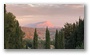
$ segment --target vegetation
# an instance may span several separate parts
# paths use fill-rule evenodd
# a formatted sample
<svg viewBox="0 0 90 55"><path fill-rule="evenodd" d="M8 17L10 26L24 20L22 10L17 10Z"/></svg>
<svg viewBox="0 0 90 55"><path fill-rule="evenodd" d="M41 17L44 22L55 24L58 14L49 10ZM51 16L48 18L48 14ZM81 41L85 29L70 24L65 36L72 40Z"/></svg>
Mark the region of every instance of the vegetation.
<svg viewBox="0 0 90 55"><path fill-rule="evenodd" d="M85 48L81 46L83 45L84 46L83 42L84 44L84 20L79 19L79 22L74 23L72 24L68 24L70 23L65 24L63 29L65 36L64 34L65 40L65 48L68 49L75 49L76 47L80 47Z"/></svg>
<svg viewBox="0 0 90 55"><path fill-rule="evenodd" d="M59 41L58 39L59 44L59 48L57 49L64 49L65 45L64 47L64 33L62 29L61 28L61 32L60 30L58 36L59 34L59 39L58 37Z"/></svg>
<svg viewBox="0 0 90 55"><path fill-rule="evenodd" d="M8 12L6 12L6 5L4 3L4 48L7 49L20 49L24 48L22 39L24 36L24 34L21 29L18 22L15 18L15 17L12 13Z"/></svg>
<svg viewBox="0 0 90 55"><path fill-rule="evenodd" d="M47 26L46 31L46 45L45 43L46 47L44 48L49 49L50 49L50 34Z"/></svg>
<svg viewBox="0 0 90 55"><path fill-rule="evenodd" d="M59 39L58 30L56 30L55 39L55 48L58 49L59 47L59 41L58 43Z"/></svg>
<svg viewBox="0 0 90 55"><path fill-rule="evenodd" d="M72 23L67 23L63 26L65 27L59 30L56 30L55 39L51 41L50 40L50 34L48 28L46 28L46 40L45 41L43 40L39 40L37 41L39 45L38 44L38 48L42 49L46 48L44 49L50 49L51 48L50 45L54 45L55 49L83 49L84 47L84 20L80 19L79 20L79 21L75 23L71 24ZM36 30L34 33L34 37L36 37L35 34L36 36L35 32L36 34ZM35 41L35 40L36 39L32 40ZM36 42L36 44L37 44L37 43Z"/></svg>
<svg viewBox="0 0 90 55"><path fill-rule="evenodd" d="M37 32L35 27L35 29L33 41L33 48L36 49L38 48L38 37Z"/></svg>

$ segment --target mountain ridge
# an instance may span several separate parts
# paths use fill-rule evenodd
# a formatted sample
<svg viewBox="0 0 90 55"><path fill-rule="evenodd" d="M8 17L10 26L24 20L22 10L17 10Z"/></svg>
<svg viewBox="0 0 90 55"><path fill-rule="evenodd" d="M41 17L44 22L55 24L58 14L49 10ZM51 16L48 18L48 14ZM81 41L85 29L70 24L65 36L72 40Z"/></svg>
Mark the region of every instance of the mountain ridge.
<svg viewBox="0 0 90 55"><path fill-rule="evenodd" d="M41 21L43 22L38 22L30 24L25 25L26 27L39 28L47 28L45 27L52 28L60 28L55 26L49 21Z"/></svg>

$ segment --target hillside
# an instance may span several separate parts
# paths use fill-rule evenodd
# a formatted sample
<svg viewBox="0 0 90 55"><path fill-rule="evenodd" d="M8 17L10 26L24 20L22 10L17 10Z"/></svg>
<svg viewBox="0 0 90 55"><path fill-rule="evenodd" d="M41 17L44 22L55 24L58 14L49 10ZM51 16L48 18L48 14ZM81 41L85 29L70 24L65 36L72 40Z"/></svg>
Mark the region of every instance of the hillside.
<svg viewBox="0 0 90 55"><path fill-rule="evenodd" d="M25 32L25 37L23 38L28 39L33 39L34 33L34 28L25 27L21 27L22 31ZM37 31L39 39L45 40L45 30L46 32L45 28L37 28ZM56 28L49 28L50 34L51 39L54 39Z"/></svg>

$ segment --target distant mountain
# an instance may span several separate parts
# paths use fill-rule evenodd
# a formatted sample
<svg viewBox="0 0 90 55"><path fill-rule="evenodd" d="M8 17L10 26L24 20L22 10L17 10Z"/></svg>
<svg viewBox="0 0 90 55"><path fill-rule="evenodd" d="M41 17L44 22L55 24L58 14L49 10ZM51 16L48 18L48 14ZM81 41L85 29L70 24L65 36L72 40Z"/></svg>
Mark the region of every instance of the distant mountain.
<svg viewBox="0 0 90 55"><path fill-rule="evenodd" d="M45 35L46 27L48 27L50 32L50 38L53 39L54 39L55 35L56 29L60 30L62 28L54 26L50 21L42 21L44 22L39 22L31 24L26 25L23 27L21 27L22 31L25 32L25 37L23 38L29 39L33 39L34 33L34 29L37 28L37 31L39 39L45 40Z"/></svg>
<svg viewBox="0 0 90 55"><path fill-rule="evenodd" d="M34 33L34 28L26 27L21 27L22 31L25 32L25 37L23 38L28 39L33 39ZM46 28L37 28L37 31L39 39L45 40L45 34ZM50 34L50 38L53 40L55 36L56 28L49 28ZM61 28L57 29L60 30L60 29Z"/></svg>
<svg viewBox="0 0 90 55"><path fill-rule="evenodd" d="M52 28L57 28L49 21L42 21L44 22L39 22L31 24L26 25L26 27L39 28L47 28L45 27Z"/></svg>

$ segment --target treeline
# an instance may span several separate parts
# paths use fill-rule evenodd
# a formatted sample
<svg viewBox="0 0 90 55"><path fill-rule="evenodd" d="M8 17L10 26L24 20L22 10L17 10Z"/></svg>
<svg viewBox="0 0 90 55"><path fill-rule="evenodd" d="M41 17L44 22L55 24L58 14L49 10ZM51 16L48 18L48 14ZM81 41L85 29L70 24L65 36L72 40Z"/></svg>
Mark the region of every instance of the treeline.
<svg viewBox="0 0 90 55"><path fill-rule="evenodd" d="M66 50L67 49L71 49L80 48L78 49L82 48L83 50L84 46L84 20L80 19L80 18L79 16L79 21L75 23L72 24L68 23L65 24L63 29L62 29L64 33L65 45Z"/></svg>
<svg viewBox="0 0 90 55"><path fill-rule="evenodd" d="M75 23L71 24L72 23L67 23L63 26L65 27L60 30L58 35L56 36L60 36L56 38L55 36L55 40L57 40L59 41L55 41L59 44L55 44L55 49L57 45L58 47L56 48L59 48L64 49L62 48L69 49L77 49L75 48L81 49L79 48L83 49L84 47L84 20L83 20L79 18L79 21ZM58 31L57 32L58 34ZM58 40L58 39L59 39L60 40ZM59 42L60 43L58 43L58 42Z"/></svg>
<svg viewBox="0 0 90 55"><path fill-rule="evenodd" d="M6 5L4 3L4 49L23 49L24 47L24 43L22 39L23 39L24 35L24 34L21 29L17 20L16 20L14 15L10 12L6 12Z"/></svg>
<svg viewBox="0 0 90 55"><path fill-rule="evenodd" d="M63 26L65 27L60 30L56 30L55 39L53 41L55 49L83 49L84 47L84 20L83 20L79 18L79 21L75 23L71 24L72 23L67 23ZM50 41L50 33L47 27L46 29L46 33L45 38L46 36L45 45L45 49L50 49L51 42ZM33 45L34 49L38 48L38 35L36 33L36 28L35 30L33 42L35 44Z"/></svg>

